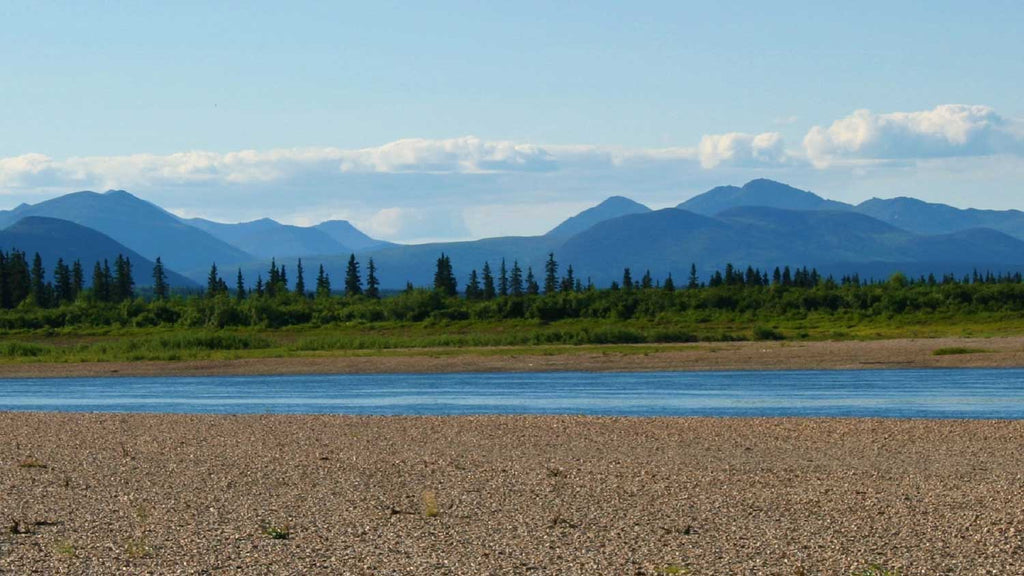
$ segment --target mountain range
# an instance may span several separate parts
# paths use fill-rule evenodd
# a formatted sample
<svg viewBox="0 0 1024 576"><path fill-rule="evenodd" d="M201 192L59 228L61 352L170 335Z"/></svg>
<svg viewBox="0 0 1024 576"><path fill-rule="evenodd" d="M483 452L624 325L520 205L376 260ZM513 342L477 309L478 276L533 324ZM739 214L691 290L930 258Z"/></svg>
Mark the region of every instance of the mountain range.
<svg viewBox="0 0 1024 576"><path fill-rule="evenodd" d="M839 202L771 180L757 179L740 186L719 186L670 208L655 210L625 197L615 196L568 219L541 236L488 238L474 241L403 245L373 239L345 221L333 220L307 227L282 224L268 218L232 225L198 218L184 219L124 191L78 192L0 213L0 248L40 252L50 262L61 256L67 261L116 258L117 253L134 254L137 283L145 285L150 277L140 271L159 255L167 268L182 273L170 279L182 286L203 282L214 261L226 278L239 268L250 283L267 270L271 258L292 269L301 257L309 281L320 264L340 283L350 252L364 262L373 257L383 289L400 289L408 282L421 286L431 284L436 258L444 251L463 283L471 268L480 269L486 261L496 274L503 260L509 269L514 262L540 276L550 251L564 267L572 264L577 276L601 286L619 279L627 266L638 276L648 269L657 278L686 276L693 262L704 275L729 263L742 267L813 266L827 273L883 277L897 270L912 274L1024 270L1024 212L964 209L907 198L872 199L856 205Z"/></svg>

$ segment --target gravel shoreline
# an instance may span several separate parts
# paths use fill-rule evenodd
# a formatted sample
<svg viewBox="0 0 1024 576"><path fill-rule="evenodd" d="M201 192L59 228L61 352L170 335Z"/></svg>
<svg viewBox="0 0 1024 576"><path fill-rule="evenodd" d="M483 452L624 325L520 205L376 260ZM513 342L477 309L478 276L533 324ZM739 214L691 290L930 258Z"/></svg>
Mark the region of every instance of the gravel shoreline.
<svg viewBox="0 0 1024 576"><path fill-rule="evenodd" d="M894 368L946 368L961 367L984 368L1024 367L1024 336L987 338L945 338L850 341L775 342L765 341L652 346L644 345L636 348L644 352L622 353L620 345L605 351L565 347L554 353L502 353L500 349L424 349L388 351L387 355L352 356L348 355L164 362L142 361L130 362L56 363L0 363L0 378L28 378L126 376L270 375L275 374L510 372L574 371L651 371L776 370ZM967 353L935 355L935 350L961 348Z"/></svg>
<svg viewBox="0 0 1024 576"><path fill-rule="evenodd" d="M874 562L908 575L1024 575L1024 421L955 421L811 419L634 419L582 417L418 417L145 415L0 412L0 574L683 574L848 575Z"/></svg>

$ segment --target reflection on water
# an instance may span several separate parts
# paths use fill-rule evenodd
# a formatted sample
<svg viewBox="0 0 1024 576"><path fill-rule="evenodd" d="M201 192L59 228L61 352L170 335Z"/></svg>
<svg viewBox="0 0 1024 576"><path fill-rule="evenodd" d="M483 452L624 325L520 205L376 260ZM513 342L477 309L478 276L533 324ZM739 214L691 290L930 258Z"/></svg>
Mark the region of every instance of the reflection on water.
<svg viewBox="0 0 1024 576"><path fill-rule="evenodd" d="M318 413L432 415L475 414L577 414L639 416L793 416L1024 419L1024 370L954 369L950 370L898 370L722 372L462 374L416 374L138 378L27 379L0 380L0 410L216 413Z"/></svg>

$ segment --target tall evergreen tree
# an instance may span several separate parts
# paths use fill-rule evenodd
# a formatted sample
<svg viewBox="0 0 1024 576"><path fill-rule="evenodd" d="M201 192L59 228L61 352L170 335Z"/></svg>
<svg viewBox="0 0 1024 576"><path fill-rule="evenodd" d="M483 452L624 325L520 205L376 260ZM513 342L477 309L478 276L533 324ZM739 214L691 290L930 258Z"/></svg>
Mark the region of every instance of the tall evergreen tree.
<svg viewBox="0 0 1024 576"><path fill-rule="evenodd" d="M649 270L646 270L644 275L642 276L640 284L641 289L649 289L653 287L653 280Z"/></svg>
<svg viewBox="0 0 1024 576"><path fill-rule="evenodd" d="M43 266L41 257L37 251L34 256L31 271L30 281L31 285L31 294L35 302L38 306L45 307L49 306L46 289L45 274L45 270Z"/></svg>
<svg viewBox="0 0 1024 576"><path fill-rule="evenodd" d="M696 266L694 262L691 265L687 289L695 289L699 287L699 281Z"/></svg>
<svg viewBox="0 0 1024 576"><path fill-rule="evenodd" d="M114 277L113 286L114 300L118 302L134 298L134 282L131 267L131 263L129 259L119 254L115 262Z"/></svg>
<svg viewBox="0 0 1024 576"><path fill-rule="evenodd" d="M622 286L623 290L631 290L633 287L633 283L630 270L627 266L623 271Z"/></svg>
<svg viewBox="0 0 1024 576"><path fill-rule="evenodd" d="M264 281L263 283L262 275L258 275L257 282L255 286L255 292L258 297L262 297L266 294L265 288Z"/></svg>
<svg viewBox="0 0 1024 576"><path fill-rule="evenodd" d="M561 291L566 293L574 291L576 283L577 282L574 275L574 271L571 263L567 268L567 272L561 283Z"/></svg>
<svg viewBox="0 0 1024 576"><path fill-rule="evenodd" d="M482 293L482 298L485 300L491 300L495 298L496 294L494 278L490 268L489 263L485 262L482 271L482 278L483 282Z"/></svg>
<svg viewBox="0 0 1024 576"><path fill-rule="evenodd" d="M375 299L379 299L380 295L379 285L379 281L376 275L376 267L372 258L369 258L367 265L367 285L366 295L371 298Z"/></svg>
<svg viewBox="0 0 1024 576"><path fill-rule="evenodd" d="M478 300L482 298L482 290L480 286L479 278L476 269L473 269L470 274L465 290L465 296L467 300Z"/></svg>
<svg viewBox="0 0 1024 576"><path fill-rule="evenodd" d="M72 266L72 282L73 298L77 298L85 289L84 274L80 260L76 259Z"/></svg>
<svg viewBox="0 0 1024 576"><path fill-rule="evenodd" d="M554 257L553 252L549 252L549 256L545 264L544 294L553 294L558 288L558 278L557 273L558 269L558 265Z"/></svg>
<svg viewBox="0 0 1024 576"><path fill-rule="evenodd" d="M316 286L316 297L320 299L329 297L331 292L331 288L329 275L325 271L322 263L319 267L319 269Z"/></svg>
<svg viewBox="0 0 1024 576"><path fill-rule="evenodd" d="M664 291L671 293L675 291L675 287L673 279L671 273L669 273L662 287Z"/></svg>
<svg viewBox="0 0 1024 576"><path fill-rule="evenodd" d="M217 267L215 263L213 263L209 272L208 275L206 292L208 297L212 298L218 296L221 292L221 288L223 281L221 277L219 276Z"/></svg>
<svg viewBox="0 0 1024 576"><path fill-rule="evenodd" d="M540 292L540 287L536 280L532 270L532 267L528 267L527 271L526 280L526 293L529 295L538 295Z"/></svg>
<svg viewBox="0 0 1024 576"><path fill-rule="evenodd" d="M345 296L354 296L362 294L362 282L359 270L359 265L355 258L354 254L350 254L346 270L345 285Z"/></svg>
<svg viewBox="0 0 1024 576"><path fill-rule="evenodd" d="M166 272L162 263L161 257L158 256L155 261L152 273L154 283L153 288L154 298L158 300L166 300L169 295L169 289Z"/></svg>
<svg viewBox="0 0 1024 576"><path fill-rule="evenodd" d="M499 273L498 296L504 297L509 295L509 281L507 272L505 259L503 257L500 266Z"/></svg>
<svg viewBox="0 0 1024 576"><path fill-rule="evenodd" d="M71 277L71 271L62 258L58 258L56 266L54 270L54 295L56 300L56 304L66 304L71 302L74 298Z"/></svg>
<svg viewBox="0 0 1024 576"><path fill-rule="evenodd" d="M244 282L244 278L240 266L237 271L235 292L236 300L240 302L244 300L246 296L246 290Z"/></svg>
<svg viewBox="0 0 1024 576"><path fill-rule="evenodd" d="M10 301L9 288L9 283L7 265L8 259L6 254L0 249L0 308L7 309L12 308L13 306Z"/></svg>
<svg viewBox="0 0 1024 576"><path fill-rule="evenodd" d="M524 287L523 282L522 271L518 264L518 260L515 260L512 267L508 285L508 293L513 296L522 296L524 292Z"/></svg>
<svg viewBox="0 0 1024 576"><path fill-rule="evenodd" d="M92 289L95 299L101 302L106 302L110 300L110 287L109 266L105 259L103 264L97 261L94 266L92 281Z"/></svg>
<svg viewBox="0 0 1024 576"><path fill-rule="evenodd" d="M297 260L295 285L294 289L296 294L301 297L306 297L306 290L304 278L304 273L301 258Z"/></svg>
<svg viewBox="0 0 1024 576"><path fill-rule="evenodd" d="M436 268L434 278L434 289L448 296L455 296L457 293L457 282L454 275L450 258L442 252L436 263Z"/></svg>

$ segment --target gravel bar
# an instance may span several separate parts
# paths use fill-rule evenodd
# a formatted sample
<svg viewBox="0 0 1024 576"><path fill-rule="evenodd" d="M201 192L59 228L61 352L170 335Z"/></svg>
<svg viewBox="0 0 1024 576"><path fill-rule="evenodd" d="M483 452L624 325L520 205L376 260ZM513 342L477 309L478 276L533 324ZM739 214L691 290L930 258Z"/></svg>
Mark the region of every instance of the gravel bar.
<svg viewBox="0 0 1024 576"><path fill-rule="evenodd" d="M346 574L361 575L488 574L897 575L1024 575L1024 421L959 421L828 419L664 419L492 416L468 417L236 416L0 412L0 574Z"/></svg>

